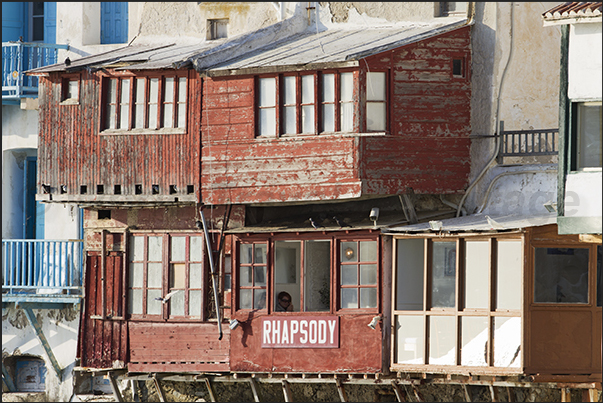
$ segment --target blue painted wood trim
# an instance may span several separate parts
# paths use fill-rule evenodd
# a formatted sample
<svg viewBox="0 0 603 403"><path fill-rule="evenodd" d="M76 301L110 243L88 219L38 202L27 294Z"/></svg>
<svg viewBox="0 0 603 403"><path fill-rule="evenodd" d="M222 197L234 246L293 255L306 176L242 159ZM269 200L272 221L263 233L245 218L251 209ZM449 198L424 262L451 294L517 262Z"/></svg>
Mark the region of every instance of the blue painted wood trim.
<svg viewBox="0 0 603 403"><path fill-rule="evenodd" d="M34 329L37 336L41 344L46 352L57 375L61 383L63 379L62 374L62 370L52 351L52 350L35 315L30 307L24 307L23 309L30 324Z"/></svg>

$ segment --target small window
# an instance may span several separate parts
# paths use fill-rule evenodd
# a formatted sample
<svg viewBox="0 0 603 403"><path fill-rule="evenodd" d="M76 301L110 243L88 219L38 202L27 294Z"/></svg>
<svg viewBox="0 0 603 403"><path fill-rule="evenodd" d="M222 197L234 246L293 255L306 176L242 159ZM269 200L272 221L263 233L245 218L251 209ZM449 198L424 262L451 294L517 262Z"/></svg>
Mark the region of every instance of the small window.
<svg viewBox="0 0 603 403"><path fill-rule="evenodd" d="M238 283L239 285L239 309L266 309L267 263L267 245L263 243L240 244L239 255L239 262L240 262Z"/></svg>
<svg viewBox="0 0 603 403"><path fill-rule="evenodd" d="M576 168L579 170L602 167L602 102L584 102L575 104L575 110L576 150Z"/></svg>
<svg viewBox="0 0 603 403"><path fill-rule="evenodd" d="M301 103L302 119L301 117L302 125L301 132L304 134L308 134L315 133L315 79L314 75L304 75L302 78L302 94Z"/></svg>
<svg viewBox="0 0 603 403"><path fill-rule="evenodd" d="M340 249L340 281L341 293L340 298L341 308L345 309L352 308L377 308L377 277L378 273L377 269L378 265L377 260L377 241L355 241L353 242L341 242Z"/></svg>
<svg viewBox="0 0 603 403"><path fill-rule="evenodd" d="M467 9L468 3L466 2L437 2L436 5L435 15L438 17L455 16L463 15L467 13Z"/></svg>
<svg viewBox="0 0 603 403"><path fill-rule="evenodd" d="M208 19L207 22L207 34L206 36L207 40L211 40L223 38L227 38L228 34L228 19Z"/></svg>
<svg viewBox="0 0 603 403"><path fill-rule="evenodd" d="M366 77L366 123L367 131L386 131L386 76L385 72L368 72Z"/></svg>
<svg viewBox="0 0 603 403"><path fill-rule="evenodd" d="M588 303L588 276L589 250L580 248L535 248L534 303Z"/></svg>
<svg viewBox="0 0 603 403"><path fill-rule="evenodd" d="M259 78L259 135L272 137L276 136L276 78L272 77L268 78Z"/></svg>
<svg viewBox="0 0 603 403"><path fill-rule="evenodd" d="M31 20L32 26L31 30L32 34L32 42L40 42L44 41L44 30L45 26L44 9L44 2L31 2L32 7Z"/></svg>
<svg viewBox="0 0 603 403"><path fill-rule="evenodd" d="M74 103L79 102L79 79L65 79L63 82L63 102L68 101Z"/></svg>
<svg viewBox="0 0 603 403"><path fill-rule="evenodd" d="M452 76L455 78L464 78L465 76L465 59L463 58L454 58L452 61Z"/></svg>

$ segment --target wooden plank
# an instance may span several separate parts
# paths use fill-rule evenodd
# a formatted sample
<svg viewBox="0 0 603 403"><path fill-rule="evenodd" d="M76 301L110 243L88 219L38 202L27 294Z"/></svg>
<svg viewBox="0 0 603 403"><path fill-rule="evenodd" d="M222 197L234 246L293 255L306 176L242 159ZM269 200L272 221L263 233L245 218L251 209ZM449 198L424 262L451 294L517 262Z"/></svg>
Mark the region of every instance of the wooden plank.
<svg viewBox="0 0 603 403"><path fill-rule="evenodd" d="M131 372L181 372L198 371L202 372L223 371L229 371L230 369L228 362L202 363L182 364L184 363L146 363L130 362L127 369Z"/></svg>
<svg viewBox="0 0 603 403"><path fill-rule="evenodd" d="M210 379L206 378L205 377L204 382L208 391L209 397L211 402L215 402L216 400L215 394L212 386L211 383Z"/></svg>
<svg viewBox="0 0 603 403"><path fill-rule="evenodd" d="M261 399L261 395L257 381L252 377L253 378L249 378L249 381L251 386L252 392L254 396L254 400L255 402L259 402L263 399Z"/></svg>

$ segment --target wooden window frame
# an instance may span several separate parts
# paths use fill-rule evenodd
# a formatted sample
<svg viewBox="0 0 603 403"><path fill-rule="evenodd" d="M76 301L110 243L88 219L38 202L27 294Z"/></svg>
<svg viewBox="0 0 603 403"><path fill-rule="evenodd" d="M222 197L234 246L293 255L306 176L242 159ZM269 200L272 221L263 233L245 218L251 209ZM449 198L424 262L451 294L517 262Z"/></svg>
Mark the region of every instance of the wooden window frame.
<svg viewBox="0 0 603 403"><path fill-rule="evenodd" d="M107 74L101 76L101 86L100 109L101 113L100 130L100 135L123 134L185 134L188 129L188 119L189 79L188 74L178 73L168 74L143 74L139 75L123 74ZM121 108L123 81L130 80L129 89L127 128L119 127L121 123ZM109 97L108 91L111 87L111 80L116 80L116 87L115 102L116 112L112 119L116 128L107 128ZM165 83L168 78L173 78L174 85L172 102L165 102ZM172 127L165 127L164 112L166 104L172 104L172 123ZM149 108L152 104L157 106L157 114L156 129L149 121ZM153 103L150 99L151 87L150 81L154 79L158 80L157 89L157 102ZM137 105L142 105L143 115L143 127L136 127L136 121ZM137 103L136 97L139 84L144 84L144 94L142 103ZM179 100L179 95L182 85L186 88L186 97L184 102ZM185 104L183 112L184 116L180 115L179 105ZM182 118L184 123L183 127L178 127L178 123ZM182 78L186 80L181 83Z"/></svg>
<svg viewBox="0 0 603 403"><path fill-rule="evenodd" d="M131 320L182 322L204 322L208 320L207 307L208 276L207 272L205 239L203 233L191 232L175 232L165 233L143 232L132 232L128 237L127 270L128 274L133 263L143 264L143 282L142 287L135 287L142 290L142 314L132 314L129 300L129 290L133 289L129 280L129 273L126 277L128 280L126 284L127 316ZM172 290L183 289L185 294L184 305L185 315L170 315L170 301L162 303L161 314L147 314L148 263L159 263L148 261L148 237L160 237L162 246L161 268L161 291L162 297L167 296ZM184 288L170 288L170 275L173 262L185 264L185 283ZM171 261L171 239L177 237L185 237L185 261ZM189 291L201 290L200 317L190 315ZM134 236L144 238L143 247L143 260L134 261L129 247L133 241ZM201 250L202 261L194 261L190 259L191 237L202 237ZM201 288L190 287L190 264L201 264Z"/></svg>
<svg viewBox="0 0 603 403"><path fill-rule="evenodd" d="M266 296L265 305L261 310L265 311L269 304L269 294L268 287L270 283L270 262L269 258L270 254L270 243L264 240L249 240L251 241L237 242L236 249L236 258L237 266L235 271L232 267L232 272L233 285L232 290L236 300L235 306L237 310L257 310L254 306L254 296L257 290L264 290ZM256 263L255 258L255 253L252 253L252 262L248 263L242 263L240 257L240 250L242 245L252 245L252 250L255 251L255 245L265 245L266 249L265 261L262 263ZM251 285L242 286L240 283L240 270L241 266L248 267L251 272L251 276L252 280ZM251 290L252 300L251 302L252 306L251 308L241 308L240 305L241 300L240 291L242 290ZM255 273L256 267L266 267L265 286L255 285Z"/></svg>
<svg viewBox="0 0 603 403"><path fill-rule="evenodd" d="M75 75L66 75L61 78L61 100L60 105L76 105L80 103L81 91L81 79L79 74ZM69 84L72 82L77 82L77 97L69 97Z"/></svg>
<svg viewBox="0 0 603 403"><path fill-rule="evenodd" d="M337 260L337 287L338 309L341 311L347 311L352 310L356 312L360 310L365 311L374 311L379 309L380 305L380 273L379 269L380 255L380 250L378 240L362 239L355 239L353 240L338 240L336 252ZM356 250L358 255L360 254L360 243L365 242L375 242L376 252L376 261L359 261L359 255L356 261L344 262L342 258L343 251L342 250L342 243L352 243L356 243ZM361 280L361 265L371 265L373 264L376 266L376 280L375 284L365 285L360 284ZM342 308L341 294L344 289L357 289L357 308ZM375 307L360 307L361 289L376 289L377 298ZM341 270L344 266L356 266L357 274L355 285L342 285Z"/></svg>
<svg viewBox="0 0 603 403"><path fill-rule="evenodd" d="M390 108L390 90L389 92L391 76L388 70L371 70L364 73L364 93L363 99L364 103L363 108L363 113L364 117L363 122L364 131L368 133L386 133L390 130L389 118L391 113ZM368 77L369 73L383 73L385 79L384 83L385 95L385 100L368 100ZM384 104L384 126L383 130L369 130L368 125L368 108L369 104Z"/></svg>

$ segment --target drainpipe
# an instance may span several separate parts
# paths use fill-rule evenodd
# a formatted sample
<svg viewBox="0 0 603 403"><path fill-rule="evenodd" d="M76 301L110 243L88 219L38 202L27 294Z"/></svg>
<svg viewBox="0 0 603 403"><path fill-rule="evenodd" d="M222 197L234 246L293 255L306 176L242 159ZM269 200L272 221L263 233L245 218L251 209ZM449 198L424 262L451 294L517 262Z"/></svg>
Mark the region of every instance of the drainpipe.
<svg viewBox="0 0 603 403"><path fill-rule="evenodd" d="M511 1L510 24L510 33L509 31L510 39L510 48L507 60L501 77L497 99L495 117L495 131L499 126L499 114L501 95L504 81L506 74L513 52L513 33L514 3ZM456 217L460 216L462 207L468 194L477 183L483 176L489 168L492 163L495 162L499 152L500 146L500 132L498 136L494 137L495 141L495 149L493 155L486 165L467 189L460 202L457 209Z"/></svg>
<svg viewBox="0 0 603 403"><path fill-rule="evenodd" d="M307 11L307 15L308 25L309 27L311 24L311 10L316 10L316 7L315 2L307 2L307 8L306 6Z"/></svg>
<svg viewBox="0 0 603 403"><path fill-rule="evenodd" d="M218 294L217 274L215 270L213 259L213 250L212 248L206 221L204 215L203 208L200 208L200 212L208 253L211 272L212 276L212 280L217 319L219 331L219 340L221 340L223 336L222 326L221 325L220 308Z"/></svg>

